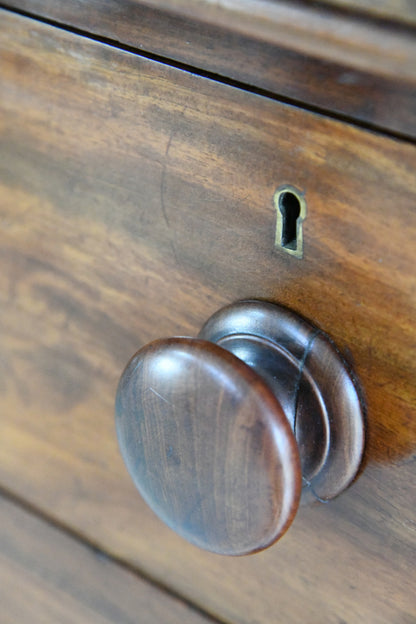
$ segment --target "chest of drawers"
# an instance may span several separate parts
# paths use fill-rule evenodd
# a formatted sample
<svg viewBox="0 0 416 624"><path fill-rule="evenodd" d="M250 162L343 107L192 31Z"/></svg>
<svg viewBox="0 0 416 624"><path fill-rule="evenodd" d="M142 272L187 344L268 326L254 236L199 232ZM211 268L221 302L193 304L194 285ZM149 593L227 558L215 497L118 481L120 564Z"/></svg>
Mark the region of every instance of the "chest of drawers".
<svg viewBox="0 0 416 624"><path fill-rule="evenodd" d="M209 3L145 6L134 3L78 3L54 4L38 1L1 10L0 34L0 417L0 480L4 513L2 551L6 621L87 621L128 622L141 609L149 621L199 621L211 617L229 623L312 622L414 622L414 452L415 448L416 176L411 16L393 28L387 16L360 15L353 20L373 33L387 28L402 54L378 70L371 54L341 57L338 37L330 60L305 40L302 49L291 49L289 38L279 47L267 27L260 38L263 5L253 3L253 23L241 13L234 27L218 24L220 17ZM223 305L248 296L279 302L310 318L333 337L360 376L368 408L368 439L362 476L331 504L302 507L289 533L274 548L250 557L224 558L197 550L161 524L134 491L118 453L113 418L114 396L120 372L137 347L159 336L195 335L206 318ZM307 210L303 226L303 258L298 258L275 246L276 216L272 197L281 185L292 185L305 199ZM32 613L13 590L24 579L26 593L40 596ZM316 15L350 24L351 16L333 8ZM105 555L108 568L90 556L90 547ZM87 572L83 583L75 581L78 560ZM246 42L248 48L233 60L231 53ZM52 609L64 594L60 616ZM268 64L275 54L281 63Z"/></svg>

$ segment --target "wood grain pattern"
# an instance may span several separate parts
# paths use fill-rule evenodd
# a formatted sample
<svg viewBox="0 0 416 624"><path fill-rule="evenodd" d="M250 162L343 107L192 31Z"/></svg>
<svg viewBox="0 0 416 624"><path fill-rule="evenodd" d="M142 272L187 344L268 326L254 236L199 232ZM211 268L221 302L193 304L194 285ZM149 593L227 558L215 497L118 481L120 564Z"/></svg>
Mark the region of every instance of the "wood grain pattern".
<svg viewBox="0 0 416 624"><path fill-rule="evenodd" d="M414 551L415 350L416 148L261 98L3 13L0 37L0 253L1 403L0 482L111 552L127 560L227 621L271 623L278 612L283 622L411 623L414 619ZM195 335L208 316L223 305L243 297L262 297L288 305L326 330L354 362L368 401L369 444L365 472L351 489L331 504L301 509L290 531L276 548L251 557L226 559L196 550L159 523L137 495L118 454L113 418L114 397L120 372L136 347L163 335ZM284 182L304 191L308 211L304 226L304 260L274 251L275 219L273 192Z"/></svg>
<svg viewBox="0 0 416 624"><path fill-rule="evenodd" d="M301 465L296 440L288 420L270 388L259 375L233 354L210 342L186 338L172 338L154 341L140 350L127 365L119 384L116 402L116 424L121 451L131 476L144 499L161 519L177 533L200 548L223 555L241 555L254 553L270 546L283 535L292 522L299 505L302 483Z"/></svg>
<svg viewBox="0 0 416 624"><path fill-rule="evenodd" d="M416 3L412 0L382 0L376 3L371 0L321 0L324 4L338 8L360 13L367 16L380 18L416 25Z"/></svg>
<svg viewBox="0 0 416 624"><path fill-rule="evenodd" d="M381 23L369 23L352 16L323 11L322 6L317 9L304 3L295 3L282 0L252 0L248 2L244 0L143 0L146 5L216 25L231 24L234 31L318 58L328 59L347 64L352 68L364 70L377 75L395 75L411 80L415 80L415 43L413 30L396 31Z"/></svg>
<svg viewBox="0 0 416 624"><path fill-rule="evenodd" d="M54 624L58 622L64 624L130 624L138 621L148 624L159 622L170 624L208 624L214 620L200 614L193 609L113 562L103 554L88 547L1 497L0 502L0 595L2 624Z"/></svg>
<svg viewBox="0 0 416 624"><path fill-rule="evenodd" d="M132 0L90 0L87 4L82 0L8 0L7 5L80 29L99 37L106 37L139 50L158 55L205 70L232 80L236 80L298 102L338 114L349 116L354 119L412 137L416 137L416 77L404 79L399 71L387 71L386 75L372 72L373 67L359 67L350 63L345 54L334 56L328 48L326 38L338 28L329 18L320 48L324 56L317 57L293 46L285 47L280 39L271 43L253 35L241 33L234 29L234 20L229 23L224 18L212 24L208 21L166 11ZM379 36L383 54L393 53L394 45L390 35L394 28L386 28ZM304 31L299 33L299 40L304 41L310 20L306 14L297 16L297 25L304 24ZM374 52L380 68L388 68L381 55ZM416 48L411 55L413 68L416 67ZM363 45L367 51L368 41L365 36ZM361 49L359 55L362 60L366 56Z"/></svg>

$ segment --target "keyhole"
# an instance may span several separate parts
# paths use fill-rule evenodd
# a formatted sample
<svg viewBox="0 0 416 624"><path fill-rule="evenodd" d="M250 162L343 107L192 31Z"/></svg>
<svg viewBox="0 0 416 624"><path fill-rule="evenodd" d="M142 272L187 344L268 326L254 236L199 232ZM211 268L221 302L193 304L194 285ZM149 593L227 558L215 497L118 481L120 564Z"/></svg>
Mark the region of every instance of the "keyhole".
<svg viewBox="0 0 416 624"><path fill-rule="evenodd" d="M279 209L282 215L282 222L281 245L283 247L295 250L297 246L297 221L300 215L300 202L296 195L291 192L287 191L282 193L279 198Z"/></svg>
<svg viewBox="0 0 416 624"><path fill-rule="evenodd" d="M277 213L276 228L275 246L281 248L287 252L299 258L303 257L303 238L302 223L306 215L306 204L303 195L293 187L289 186L279 187L274 196L275 209Z"/></svg>

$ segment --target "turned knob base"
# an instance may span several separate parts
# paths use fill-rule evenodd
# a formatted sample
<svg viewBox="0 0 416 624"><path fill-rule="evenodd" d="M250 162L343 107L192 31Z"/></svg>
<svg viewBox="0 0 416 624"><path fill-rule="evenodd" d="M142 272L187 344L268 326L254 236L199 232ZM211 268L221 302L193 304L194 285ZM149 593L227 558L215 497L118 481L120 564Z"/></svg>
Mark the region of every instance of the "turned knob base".
<svg viewBox="0 0 416 624"><path fill-rule="evenodd" d="M361 463L365 441L364 410L357 382L352 372L330 338L323 332L289 309L264 301L248 300L235 303L219 311L210 318L201 330L199 337L217 344L235 355L253 369L264 379L280 402L293 431L298 445L302 469L303 499L309 501L311 493L319 501L326 502L338 495L351 483L358 471Z"/></svg>

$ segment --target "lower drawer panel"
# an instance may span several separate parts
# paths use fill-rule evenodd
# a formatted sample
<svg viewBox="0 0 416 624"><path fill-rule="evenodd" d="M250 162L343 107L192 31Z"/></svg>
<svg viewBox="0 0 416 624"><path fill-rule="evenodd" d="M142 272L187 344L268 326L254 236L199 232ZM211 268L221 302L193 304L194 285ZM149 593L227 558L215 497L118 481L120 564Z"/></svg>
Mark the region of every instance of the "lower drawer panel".
<svg viewBox="0 0 416 624"><path fill-rule="evenodd" d="M3 11L0 35L0 431L0 481L3 487L179 592L223 620L239 622L410 622L416 608L410 588L415 493L411 481L415 445L415 359L416 147L185 73ZM197 551L159 523L134 491L118 453L113 422L113 403L118 376L128 359L142 343L164 335L194 335L207 317L222 305L244 297L262 297L285 304L316 322L340 344L360 375L368 403L369 442L364 475L332 504L303 507L288 535L275 548L250 558L226 559ZM304 194L307 205L303 260L274 248L276 217L272 195L281 184L291 184Z"/></svg>
<svg viewBox="0 0 416 624"><path fill-rule="evenodd" d="M133 573L59 530L7 500L0 497L0 594L3 624L15 623L52 624L63 621L72 624L109 624L113 622L124 624L136 621L139 613L142 622L162 622L169 624L214 624L214 622L150 584L140 579Z"/></svg>

